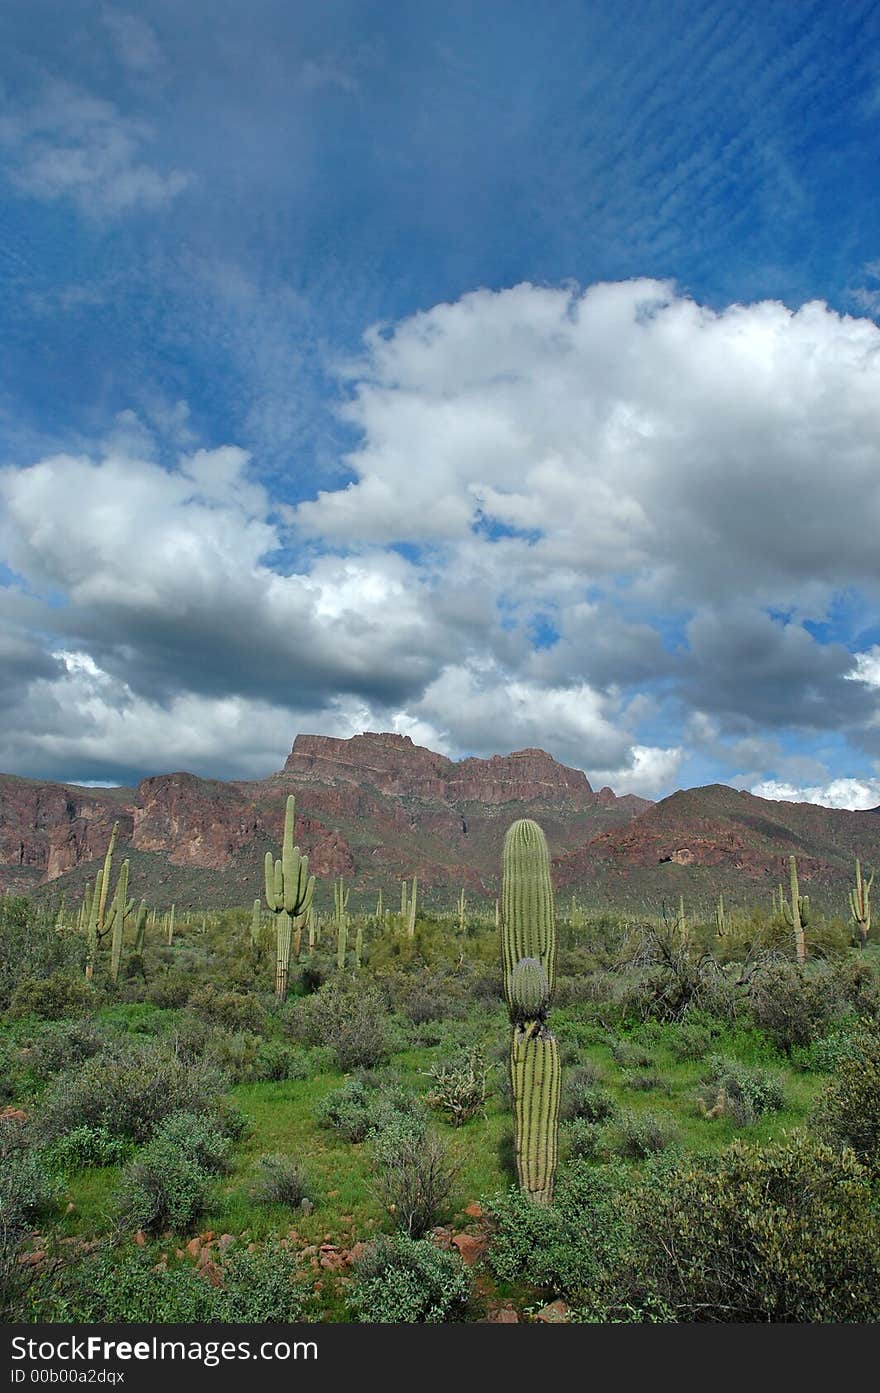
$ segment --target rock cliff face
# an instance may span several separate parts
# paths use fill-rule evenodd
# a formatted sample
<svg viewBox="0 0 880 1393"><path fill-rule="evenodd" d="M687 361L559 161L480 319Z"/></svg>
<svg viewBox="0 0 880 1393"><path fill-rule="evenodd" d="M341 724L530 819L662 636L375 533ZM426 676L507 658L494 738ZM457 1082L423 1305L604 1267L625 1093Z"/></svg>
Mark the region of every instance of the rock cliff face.
<svg viewBox="0 0 880 1393"><path fill-rule="evenodd" d="M537 749L455 762L398 734L369 732L347 739L299 734L282 772L260 781L223 783L180 772L147 778L135 789L92 790L0 776L0 889L23 889L64 876L104 854L114 821L120 821L119 851L145 854L147 867L159 860L167 871L157 878L170 902L179 883L170 867L216 873L203 882L220 896L245 883L257 895L264 850L280 846L285 800L290 791L297 795L296 837L317 877L358 876L366 888L417 873L424 887L465 886L488 894L497 877L501 841L508 822L524 814L538 816L555 846L563 850L630 820L650 804L632 796L618 800L609 788L595 794L586 776Z"/></svg>

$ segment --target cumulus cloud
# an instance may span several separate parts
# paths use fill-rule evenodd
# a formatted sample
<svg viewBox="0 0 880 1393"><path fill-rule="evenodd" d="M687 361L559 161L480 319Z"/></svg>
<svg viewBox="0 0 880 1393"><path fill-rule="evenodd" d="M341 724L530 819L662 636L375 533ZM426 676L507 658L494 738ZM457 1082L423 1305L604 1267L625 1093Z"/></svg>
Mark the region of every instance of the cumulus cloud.
<svg viewBox="0 0 880 1393"><path fill-rule="evenodd" d="M304 711L318 731L393 728L454 757L539 745L619 792L667 793L696 753L743 781L839 793L840 777L870 787L857 762L877 731L880 650L816 637L841 590L877 598L876 537L880 520L880 328L813 303L794 311L774 302L709 311L659 281L639 280L580 291L523 285L501 292L480 291L366 335L363 356L341 369L351 391L343 412L360 441L345 460L354 481L289 508L241 448L190 450L168 468L139 417L123 412L101 449L0 471L0 553L20 580L16 624L41 651L45 670L24 668L44 718L54 684L89 683L107 749L123 745L110 710L143 712L156 760L167 767L178 750L161 713L178 709L184 726L203 711L207 737L250 755L241 713L266 711L274 749L283 754ZM852 768L785 764L781 736L827 732L850 739ZM96 668L55 671L53 653L86 654ZM184 403L169 409L181 445L191 438Z"/></svg>
<svg viewBox="0 0 880 1393"><path fill-rule="evenodd" d="M811 803L833 808L853 810L869 810L880 806L880 779L837 778L817 786L801 787L775 780L769 780L752 785L750 790L754 795L767 799Z"/></svg>
<svg viewBox="0 0 880 1393"><path fill-rule="evenodd" d="M69 199L88 217L118 216L139 208L158 209L170 203L190 181L184 172L173 169L163 172L144 159L143 150L154 134L148 122L122 114L112 102L94 97L65 82L53 81L30 107L13 116L0 118L0 149L4 156L9 178L20 191L41 200Z"/></svg>

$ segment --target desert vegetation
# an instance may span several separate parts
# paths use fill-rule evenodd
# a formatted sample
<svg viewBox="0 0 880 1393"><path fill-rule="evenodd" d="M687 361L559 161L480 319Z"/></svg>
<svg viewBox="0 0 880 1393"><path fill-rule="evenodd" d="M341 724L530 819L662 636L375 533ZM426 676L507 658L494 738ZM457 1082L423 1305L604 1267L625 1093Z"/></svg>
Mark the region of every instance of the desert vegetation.
<svg viewBox="0 0 880 1393"><path fill-rule="evenodd" d="M638 915L568 901L555 906L546 839L536 822L515 821L505 837L501 901L452 895L447 910L423 909L416 873L378 896L373 913L349 913L346 881L318 887L295 843L295 801L289 798L280 858L266 856L264 902L225 910L152 910L137 897L127 863L114 867L114 836L81 905L0 897L0 1299L6 1321L275 1321L864 1322L880 1317L880 953L870 931L871 878L857 867L848 921L818 915L799 891L796 863L772 904L747 910L674 908Z"/></svg>

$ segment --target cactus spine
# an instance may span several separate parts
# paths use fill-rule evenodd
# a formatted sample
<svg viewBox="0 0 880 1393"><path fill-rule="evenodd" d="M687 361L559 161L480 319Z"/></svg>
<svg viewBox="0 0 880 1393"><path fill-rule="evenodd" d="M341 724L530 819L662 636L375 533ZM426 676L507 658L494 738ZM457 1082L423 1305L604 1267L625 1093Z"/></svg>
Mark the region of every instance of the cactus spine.
<svg viewBox="0 0 880 1393"><path fill-rule="evenodd" d="M561 1076L558 1042L546 1027L546 1015L555 975L556 943L553 895L548 848L542 829L534 822L525 818L512 824L505 835L500 920L501 951L506 1001L513 1029L510 1068L514 1102L516 1163L520 1187L535 1203L547 1205L551 1202L558 1155L558 1134Z"/></svg>
<svg viewBox="0 0 880 1393"><path fill-rule="evenodd" d="M873 869L867 882L863 881L860 860L856 857L856 887L849 891L849 899L851 914L859 932L860 944L862 948L866 947L870 930L871 920L870 893L874 878Z"/></svg>
<svg viewBox="0 0 880 1393"><path fill-rule="evenodd" d="M294 845L295 796L290 794L286 800L281 859L274 860L271 851L266 853L264 865L265 896L268 907L276 917L276 943L275 994L278 999L284 1001L287 992L293 921L297 921L298 936L301 935L302 922L311 905L314 891L315 877L308 874L308 857L301 854L299 847Z"/></svg>
<svg viewBox="0 0 880 1393"><path fill-rule="evenodd" d="M789 903L782 899L782 911L787 924L793 930L797 963L802 964L806 961L805 930L810 920L810 905L809 896L801 896L799 892L796 857L792 854L789 859L790 863L790 883L791 897Z"/></svg>

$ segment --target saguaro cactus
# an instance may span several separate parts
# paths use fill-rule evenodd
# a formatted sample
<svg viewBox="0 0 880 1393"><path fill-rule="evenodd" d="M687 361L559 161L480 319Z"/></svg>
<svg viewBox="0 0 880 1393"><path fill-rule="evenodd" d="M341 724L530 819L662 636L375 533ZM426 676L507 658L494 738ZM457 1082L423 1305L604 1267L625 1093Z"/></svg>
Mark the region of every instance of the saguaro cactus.
<svg viewBox="0 0 880 1393"><path fill-rule="evenodd" d="M337 967L341 972L345 967L347 950L348 924L347 906L351 890L346 890L341 875L338 881L334 882L334 903L337 932Z"/></svg>
<svg viewBox="0 0 880 1393"><path fill-rule="evenodd" d="M790 863L790 903L782 899L782 911L787 924L793 930L797 962L802 965L806 959L805 931L810 919L810 905L809 896L801 896L799 892L796 857L792 854L789 859Z"/></svg>
<svg viewBox="0 0 880 1393"><path fill-rule="evenodd" d="M293 920L297 920L299 930L311 904L314 890L315 877L308 874L308 857L301 854L299 847L294 845L295 795L289 795L286 804L281 859L273 860L272 852L267 852L264 865L266 903L276 917L276 949L275 996L284 1001L287 991Z"/></svg>
<svg viewBox="0 0 880 1393"><path fill-rule="evenodd" d="M717 936L720 938L726 935L729 924L725 909L723 894L720 894L717 906L715 910L715 923Z"/></svg>
<svg viewBox="0 0 880 1393"><path fill-rule="evenodd" d="M123 945L126 913L130 911L131 906L127 906L127 896L129 872L129 862L126 858L122 864L112 907L111 974L111 978L115 983L118 979Z"/></svg>
<svg viewBox="0 0 880 1393"><path fill-rule="evenodd" d="M504 841L500 936L505 995L513 1030L510 1063L515 1122L515 1156L520 1187L534 1202L546 1205L551 1202L558 1155L558 1134L561 1076L558 1042L547 1028L546 1019L555 973L556 947L555 917L548 847L541 827L525 818L510 825Z"/></svg>
<svg viewBox="0 0 880 1393"><path fill-rule="evenodd" d="M867 882L863 881L860 860L856 857L856 887L849 891L849 899L851 914L859 932L860 945L863 949L867 944L871 923L870 891L875 877L873 869Z"/></svg>

